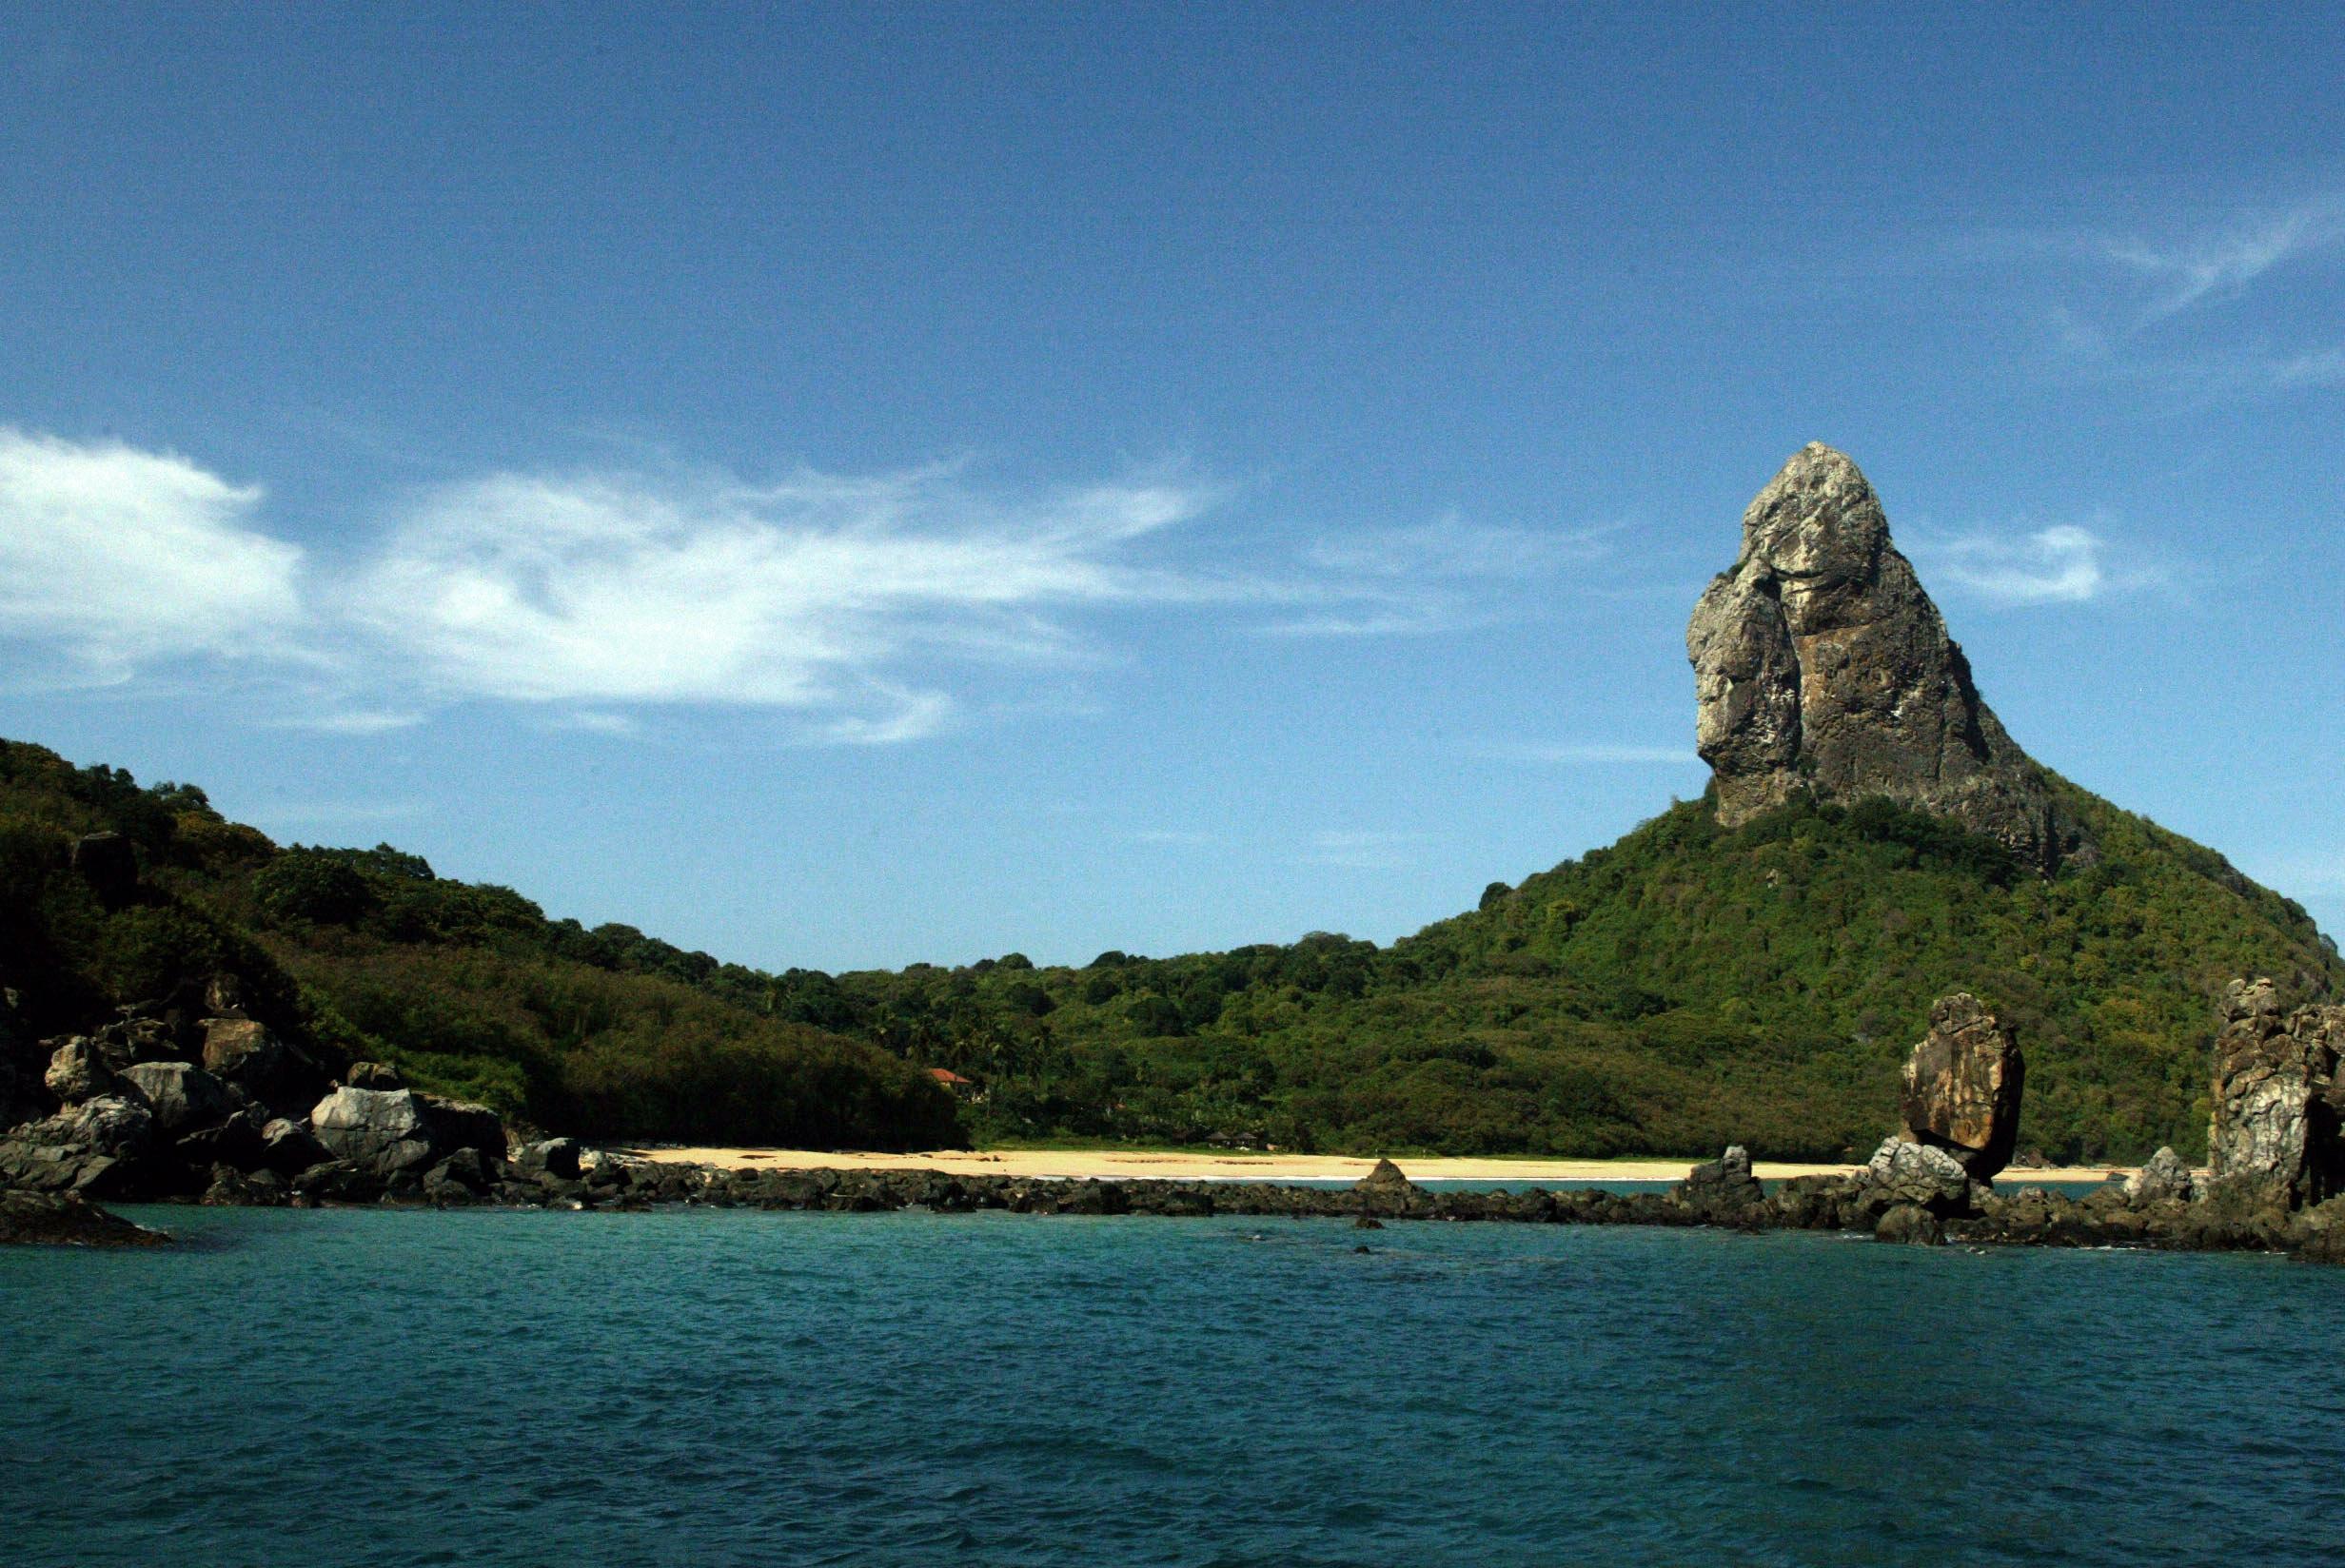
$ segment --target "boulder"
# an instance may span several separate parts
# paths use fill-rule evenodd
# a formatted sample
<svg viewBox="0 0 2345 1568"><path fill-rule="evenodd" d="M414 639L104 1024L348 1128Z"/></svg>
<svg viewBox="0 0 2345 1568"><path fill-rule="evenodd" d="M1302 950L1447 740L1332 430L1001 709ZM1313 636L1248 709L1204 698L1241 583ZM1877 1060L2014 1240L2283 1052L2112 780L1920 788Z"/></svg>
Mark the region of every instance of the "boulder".
<svg viewBox="0 0 2345 1568"><path fill-rule="evenodd" d="M154 1139L153 1117L144 1102L125 1096L101 1096L66 1108L46 1119L19 1127L0 1146L0 1185L38 1191L120 1192L132 1188Z"/></svg>
<svg viewBox="0 0 2345 1568"><path fill-rule="evenodd" d="M1753 1176L1748 1149L1743 1146L1729 1146L1720 1159L1697 1165L1671 1190L1672 1199L1705 1212L1738 1211L1764 1203L1763 1185Z"/></svg>
<svg viewBox="0 0 2345 1568"><path fill-rule="evenodd" d="M1892 1206L1882 1214L1875 1228L1874 1239L1880 1242L1908 1245L1941 1245L1946 1242L1941 1219L1927 1208L1909 1203L1901 1203Z"/></svg>
<svg viewBox="0 0 2345 1568"><path fill-rule="evenodd" d="M345 1085L321 1099L310 1113L310 1124L317 1140L335 1157L381 1178L427 1166L437 1159L423 1104L408 1089L374 1089Z"/></svg>
<svg viewBox="0 0 2345 1568"><path fill-rule="evenodd" d="M1354 1184L1352 1190L1363 1209L1376 1213L1398 1213L1425 1201L1429 1195L1410 1180L1389 1159L1380 1158L1369 1173Z"/></svg>
<svg viewBox="0 0 2345 1568"><path fill-rule="evenodd" d="M104 832L77 838L71 846L69 864L108 910L121 909L135 898L139 875L135 851L130 841L118 833Z"/></svg>
<svg viewBox="0 0 2345 1568"><path fill-rule="evenodd" d="M187 1059L187 1055L169 1023L133 1009L125 1009L125 1016L99 1029L93 1037L101 1056L116 1072L139 1063Z"/></svg>
<svg viewBox="0 0 2345 1568"><path fill-rule="evenodd" d="M475 1150L493 1164L502 1165L507 1155L507 1141L502 1119L488 1107L427 1094L418 1094L436 1151L444 1155L460 1149Z"/></svg>
<svg viewBox="0 0 2345 1568"><path fill-rule="evenodd" d="M2123 1190L2129 1205L2138 1207L2168 1201L2189 1202L2195 1195L2196 1180L2191 1166L2169 1147L2161 1147L2140 1168L2125 1180Z"/></svg>
<svg viewBox="0 0 2345 1568"><path fill-rule="evenodd" d="M238 1101L226 1085L203 1069L186 1062L134 1063L120 1073L124 1082L135 1088L151 1109L155 1131L168 1137L218 1122L238 1107Z"/></svg>
<svg viewBox="0 0 2345 1568"><path fill-rule="evenodd" d="M1945 1150L1974 1178L1986 1180L2006 1167L2017 1142L2023 1072L2022 1056L2009 1030L1971 994L1956 993L1933 1004L1927 1034L1918 1043L1903 1069L1902 1108L1906 1131L1914 1141Z"/></svg>
<svg viewBox="0 0 2345 1568"><path fill-rule="evenodd" d="M262 1129L259 1164L264 1167L290 1177L331 1160L331 1153L304 1122L279 1117L266 1122Z"/></svg>
<svg viewBox="0 0 2345 1568"><path fill-rule="evenodd" d="M64 1040L51 1054L43 1080L49 1092L68 1106L103 1095L112 1089L117 1078L90 1039L76 1035Z"/></svg>
<svg viewBox="0 0 2345 1568"><path fill-rule="evenodd" d="M171 1240L168 1234L139 1226L106 1210L76 1192L38 1193L24 1191L0 1191L0 1245L107 1246L148 1246L166 1245Z"/></svg>
<svg viewBox="0 0 2345 1568"><path fill-rule="evenodd" d="M208 1070L281 1114L300 1114L329 1088L329 1076L310 1056L256 1021L240 1017L212 1017L204 1022L203 1066Z"/></svg>
<svg viewBox="0 0 2345 1568"><path fill-rule="evenodd" d="M1917 1205L1941 1217L1968 1213L1974 1205L1974 1184L1960 1163L1943 1149L1893 1136L1885 1140L1858 1176L1866 1202L1882 1209L1902 1204Z"/></svg>
<svg viewBox="0 0 2345 1568"><path fill-rule="evenodd" d="M286 1206L292 1198L292 1186L286 1176L271 1169L246 1170L224 1163L211 1167L209 1181L199 1201L206 1205L224 1206Z"/></svg>
<svg viewBox="0 0 2345 1568"><path fill-rule="evenodd" d="M266 1163L263 1157L268 1122L266 1110L246 1105L215 1124L179 1134L172 1152L181 1166L199 1172L216 1166L227 1166L241 1172L261 1168Z"/></svg>
<svg viewBox="0 0 2345 1568"><path fill-rule="evenodd" d="M351 1063L344 1080L345 1087L379 1090L398 1090L406 1087L399 1069L388 1064L363 1061Z"/></svg>
<svg viewBox="0 0 2345 1568"><path fill-rule="evenodd" d="M2345 1007L2308 1006L2285 1012L2274 983L2263 978L2236 981L2225 991L2217 1044L2209 1148L2209 1186L2261 1189L2270 1200L2290 1208L2304 1208L2345 1190L2345 1088L2337 1083L2340 1054L2345 1052Z"/></svg>
<svg viewBox="0 0 2345 1568"><path fill-rule="evenodd" d="M1892 545L1885 515L1867 480L1848 457L1812 442L1791 458L1744 513L1740 556L1703 596L1687 630L1687 648L1698 684L1697 749L1713 769L1718 820L1733 827L1803 794L1851 804L1874 795L1956 819L2043 870L2093 852L2088 835L2055 800L2040 770L2012 740L1977 692L1969 666L1907 559Z"/></svg>
<svg viewBox="0 0 2345 1568"><path fill-rule="evenodd" d="M521 1152L519 1163L522 1172L534 1175L542 1173L558 1180L575 1181L581 1178L581 1147L575 1139L556 1138L526 1145Z"/></svg>

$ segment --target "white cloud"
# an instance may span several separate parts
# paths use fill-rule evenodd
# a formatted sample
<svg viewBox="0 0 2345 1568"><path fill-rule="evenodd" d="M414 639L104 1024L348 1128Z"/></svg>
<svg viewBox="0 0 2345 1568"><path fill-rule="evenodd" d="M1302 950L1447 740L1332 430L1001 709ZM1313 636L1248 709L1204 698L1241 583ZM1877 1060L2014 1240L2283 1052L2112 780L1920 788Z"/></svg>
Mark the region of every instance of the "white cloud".
<svg viewBox="0 0 2345 1568"><path fill-rule="evenodd" d="M1498 742L1480 749L1480 755L1493 759L1546 764L1644 765L1676 765L1700 763L1700 757L1692 748L1619 744L1552 744L1530 742Z"/></svg>
<svg viewBox="0 0 2345 1568"><path fill-rule="evenodd" d="M178 456L145 452L115 442L84 444L0 426L0 636L46 645L67 656L86 678L118 682L148 661L170 657L284 656L305 618L299 585L303 552L250 526L262 491L234 485Z"/></svg>
<svg viewBox="0 0 2345 1568"><path fill-rule="evenodd" d="M1052 657L1076 642L1054 616L1078 606L1210 598L1212 587L1128 559L1135 541L1197 515L1205 492L1167 481L1096 487L1008 508L969 492L945 472L929 470L871 480L805 474L775 486L622 476L499 476L425 496L346 584L346 611L432 686L450 694L528 702L601 704L720 703L793 708L818 717L824 737L861 744L915 738L941 725L952 700L902 673L941 660Z"/></svg>
<svg viewBox="0 0 2345 1568"><path fill-rule="evenodd" d="M72 666L70 679L126 680L174 657L241 657L274 726L357 736L408 727L456 701L536 706L551 724L615 735L640 734L646 708L699 705L776 709L807 739L838 744L900 744L1002 709L971 690L971 666L1093 660L1098 612L1152 608L1248 617L1257 628L1291 636L1397 636L1493 618L1541 577L1603 552L1595 533L1543 533L1461 522L1328 534L1262 570L1182 564L1200 551L1172 538L1220 498L1211 486L1156 475L1032 497L976 490L950 465L866 477L800 473L771 485L683 472L500 473L415 494L337 557L311 558L257 525L262 491L231 484L184 459L114 444L84 445L0 428L0 638Z"/></svg>
<svg viewBox="0 0 2345 1568"><path fill-rule="evenodd" d="M2099 249L2109 260L2151 281L2157 290L2147 308L2153 318L2174 315L2210 298L2233 297L2269 271L2291 259L2345 243L2345 198L2331 196L2309 201L2281 213L2258 216L2220 229L2160 244L2133 239L2102 241Z"/></svg>
<svg viewBox="0 0 2345 1568"><path fill-rule="evenodd" d="M2115 593L2149 587L2163 579L2160 573L2146 567L2115 568L2109 561L2109 542L2090 529L2062 523L2015 537L1977 533L1929 550L1938 559L1934 570L1962 589L1996 603L2012 606L2086 603Z"/></svg>

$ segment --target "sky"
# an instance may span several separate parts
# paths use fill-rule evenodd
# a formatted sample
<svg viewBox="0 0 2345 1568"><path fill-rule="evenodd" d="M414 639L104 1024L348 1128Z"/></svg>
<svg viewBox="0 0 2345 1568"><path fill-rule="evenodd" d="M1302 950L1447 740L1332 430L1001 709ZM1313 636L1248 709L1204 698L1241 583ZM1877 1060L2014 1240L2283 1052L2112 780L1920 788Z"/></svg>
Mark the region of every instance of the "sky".
<svg viewBox="0 0 2345 1568"><path fill-rule="evenodd" d="M2073 780L2203 841L2345 931L2345 10L2196 4L2162 8L1211 5L0 7L0 734L206 790L283 843L394 844L593 924L617 920L744 964L831 969L1191 951L1332 931L1389 942L1702 792L1683 627L1757 489L1810 439L1856 458L2015 739Z"/></svg>

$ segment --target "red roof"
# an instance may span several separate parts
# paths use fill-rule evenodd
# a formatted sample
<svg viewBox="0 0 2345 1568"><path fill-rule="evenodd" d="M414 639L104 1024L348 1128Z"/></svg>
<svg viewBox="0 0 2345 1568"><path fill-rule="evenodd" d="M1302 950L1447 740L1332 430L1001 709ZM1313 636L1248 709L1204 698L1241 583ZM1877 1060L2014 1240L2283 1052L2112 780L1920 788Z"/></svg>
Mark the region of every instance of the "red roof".
<svg viewBox="0 0 2345 1568"><path fill-rule="evenodd" d="M930 1075L936 1083L947 1086L965 1085L971 1084L971 1080L949 1069L941 1068L933 1068L928 1069Z"/></svg>

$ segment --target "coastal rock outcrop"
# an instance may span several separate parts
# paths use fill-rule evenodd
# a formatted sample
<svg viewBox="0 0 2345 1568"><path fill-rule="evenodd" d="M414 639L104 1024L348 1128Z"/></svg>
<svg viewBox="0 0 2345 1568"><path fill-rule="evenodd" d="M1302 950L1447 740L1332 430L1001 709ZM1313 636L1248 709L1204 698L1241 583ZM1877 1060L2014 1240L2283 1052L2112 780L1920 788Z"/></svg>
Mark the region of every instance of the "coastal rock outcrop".
<svg viewBox="0 0 2345 1568"><path fill-rule="evenodd" d="M112 1246L150 1246L169 1244L168 1235L134 1225L87 1200L77 1192L47 1193L0 1189L0 1245Z"/></svg>
<svg viewBox="0 0 2345 1568"><path fill-rule="evenodd" d="M1884 1141L1856 1178L1862 1190L1864 1205L1882 1212L1898 1205L1910 1205L1942 1217L1968 1213L1974 1205L1974 1197L1984 1188L1974 1182L1959 1161L1945 1149L1892 1135Z"/></svg>
<svg viewBox="0 0 2345 1568"><path fill-rule="evenodd" d="M2128 1203L2138 1207L2164 1202L2189 1203L2196 1194L2196 1178L2191 1166L2171 1147L2161 1147L2141 1167L2125 1180L2123 1190Z"/></svg>
<svg viewBox="0 0 2345 1568"><path fill-rule="evenodd" d="M314 1103L328 1088L328 1076L319 1063L257 1021L239 1016L219 1016L205 1020L202 1054L204 1068L281 1115L298 1115Z"/></svg>
<svg viewBox="0 0 2345 1568"><path fill-rule="evenodd" d="M2088 835L2058 806L2040 770L2011 739L1976 689L1969 665L1910 564L1891 543L1886 517L1869 483L1848 457L1812 442L1792 458L1745 510L1740 557L1701 597L1686 634L1698 696L1697 749L1713 770L1719 821L1733 827L1804 793L1846 804L1876 795L1956 819L2048 872L2065 858L2091 853Z"/></svg>
<svg viewBox="0 0 2345 1568"><path fill-rule="evenodd" d="M501 1120L487 1107L424 1094L406 1088L365 1088L345 1085L320 1100L308 1118L315 1137L334 1159L380 1181L419 1184L433 1167L464 1150L474 1151L484 1161L502 1168L507 1146Z"/></svg>
<svg viewBox="0 0 2345 1568"><path fill-rule="evenodd" d="M127 1096L102 1095L64 1108L52 1116L15 1127L0 1145L0 1186L40 1192L83 1191L109 1194L128 1186L154 1141L153 1117L142 1101Z"/></svg>
<svg viewBox="0 0 2345 1568"><path fill-rule="evenodd" d="M2017 1143L2024 1062L2011 1032L1972 995L1964 991L1941 999L1932 1007L1929 1028L1903 1068L1902 1108L1905 1128L1913 1141L1946 1151L1972 1178L1986 1180L2005 1168Z"/></svg>
<svg viewBox="0 0 2345 1568"><path fill-rule="evenodd" d="M1403 1214L1429 1196L1389 1159L1380 1158L1369 1173L1353 1185L1352 1191L1364 1211L1375 1214Z"/></svg>
<svg viewBox="0 0 2345 1568"><path fill-rule="evenodd" d="M2252 1192L2289 1209L2307 1207L2345 1192L2345 1086L2338 1083L2339 1057L2345 1054L2345 1006L2307 1006L2287 1011L2271 979L2235 980L2222 998L2222 1029L2217 1037L2209 1145L2209 1187L2234 1204Z"/></svg>
<svg viewBox="0 0 2345 1568"><path fill-rule="evenodd" d="M1671 1197L1712 1222L1731 1222L1743 1218L1753 1206L1763 1204L1765 1196L1762 1184L1755 1178L1747 1147L1739 1145L1726 1147L1720 1159L1696 1165L1671 1190Z"/></svg>

